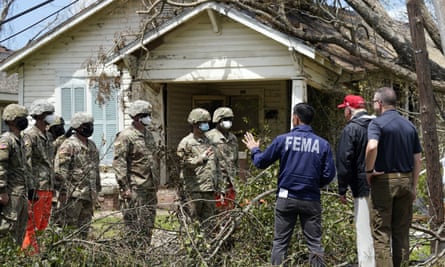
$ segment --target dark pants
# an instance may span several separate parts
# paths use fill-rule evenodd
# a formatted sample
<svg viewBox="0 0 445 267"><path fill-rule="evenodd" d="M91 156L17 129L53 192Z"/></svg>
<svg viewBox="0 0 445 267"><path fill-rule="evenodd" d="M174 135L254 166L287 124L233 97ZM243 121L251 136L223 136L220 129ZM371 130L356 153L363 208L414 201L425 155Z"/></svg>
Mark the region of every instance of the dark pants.
<svg viewBox="0 0 445 267"><path fill-rule="evenodd" d="M372 204L371 217L373 228L373 233L376 261L376 266L386 266L391 267L408 266L409 260L409 232L412 216L412 204L413 198L411 181L411 177L391 178L381 178L377 176L372 178L371 187L371 196Z"/></svg>
<svg viewBox="0 0 445 267"><path fill-rule="evenodd" d="M324 252L321 243L322 230L321 227L321 205L319 201L306 201L289 198L282 198L278 197L276 202L275 215L275 226L272 253L272 265L281 265L287 256L287 254L289 245L298 216L299 216L301 227L310 252L309 260L311 266L324 266L323 261L323 256Z"/></svg>

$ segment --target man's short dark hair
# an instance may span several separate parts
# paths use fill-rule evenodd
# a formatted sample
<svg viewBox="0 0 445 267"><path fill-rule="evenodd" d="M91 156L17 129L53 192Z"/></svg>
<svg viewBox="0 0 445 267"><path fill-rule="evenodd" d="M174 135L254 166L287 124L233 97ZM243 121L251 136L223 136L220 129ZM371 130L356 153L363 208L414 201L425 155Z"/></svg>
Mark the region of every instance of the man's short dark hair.
<svg viewBox="0 0 445 267"><path fill-rule="evenodd" d="M309 125L312 122L315 112L313 107L306 103L298 103L300 104L296 104L293 109L293 114L298 116L302 123Z"/></svg>
<svg viewBox="0 0 445 267"><path fill-rule="evenodd" d="M383 87L378 89L377 89L376 93L377 93L379 97L383 104L394 106L396 106L397 102L397 97L395 92L392 88L388 87Z"/></svg>

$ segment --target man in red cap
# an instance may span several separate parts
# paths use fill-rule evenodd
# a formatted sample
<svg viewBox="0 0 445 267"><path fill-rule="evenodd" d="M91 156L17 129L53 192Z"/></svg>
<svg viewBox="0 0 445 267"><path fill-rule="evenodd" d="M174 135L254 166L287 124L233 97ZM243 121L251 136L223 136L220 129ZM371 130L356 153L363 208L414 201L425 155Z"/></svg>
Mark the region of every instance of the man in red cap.
<svg viewBox="0 0 445 267"><path fill-rule="evenodd" d="M368 125L374 117L369 115L365 108L365 101L361 96L355 95L347 95L344 99L343 103L336 106L340 109L344 109L344 115L347 123L342 132L338 143L336 160L338 183L338 190L341 202L345 204L347 201L345 196L349 186L351 190L354 200L354 217L357 237L356 238L358 266L363 267L375 267L373 242L370 225L369 200L369 187L366 180L365 165L365 154L367 143L367 129Z"/></svg>

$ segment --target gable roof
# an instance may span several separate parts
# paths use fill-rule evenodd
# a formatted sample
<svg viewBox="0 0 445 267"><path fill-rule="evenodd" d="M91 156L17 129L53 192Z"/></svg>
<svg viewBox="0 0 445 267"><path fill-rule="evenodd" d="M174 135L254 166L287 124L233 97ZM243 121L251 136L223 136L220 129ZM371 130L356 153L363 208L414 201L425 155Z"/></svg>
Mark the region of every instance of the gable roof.
<svg viewBox="0 0 445 267"><path fill-rule="evenodd" d="M16 65L22 60L29 55L35 51L53 40L73 27L79 24L85 20L103 9L116 0L105 0L103 1L98 1L84 9L79 12L70 18L60 24L51 30L41 37L32 42L14 53L9 57L2 61L0 65L0 71L5 71L11 68Z"/></svg>
<svg viewBox="0 0 445 267"><path fill-rule="evenodd" d="M283 45L288 47L290 51L293 50L310 58L315 60L315 49L312 47L307 45L301 40L289 35L283 33L263 24L246 14L226 5L214 2L207 2L194 8L184 12L178 16L171 19L159 27L151 30L143 35L146 37L142 40L137 40L131 43L109 58L107 64L113 64L123 59L127 55L132 53L140 49L145 45L165 34L171 31L177 27L197 16L202 12L208 10L212 10L230 18L231 19Z"/></svg>

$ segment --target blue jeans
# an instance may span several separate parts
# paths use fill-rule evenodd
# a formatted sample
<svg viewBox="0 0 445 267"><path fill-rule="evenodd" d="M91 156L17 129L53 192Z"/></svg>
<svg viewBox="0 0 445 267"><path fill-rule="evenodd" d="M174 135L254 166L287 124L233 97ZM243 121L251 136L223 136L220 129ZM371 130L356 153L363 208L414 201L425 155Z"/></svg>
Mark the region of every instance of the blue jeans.
<svg viewBox="0 0 445 267"><path fill-rule="evenodd" d="M300 224L307 244L310 251L309 262L311 266L324 266L323 261L323 256L324 252L321 243L322 230L321 227L321 205L319 201L306 201L289 198L284 198L278 197L276 202L275 215L275 226L272 253L272 265L280 265L286 259L289 245L298 216L300 220Z"/></svg>

